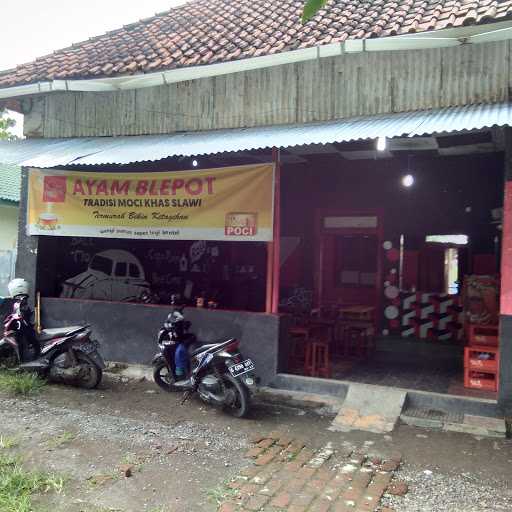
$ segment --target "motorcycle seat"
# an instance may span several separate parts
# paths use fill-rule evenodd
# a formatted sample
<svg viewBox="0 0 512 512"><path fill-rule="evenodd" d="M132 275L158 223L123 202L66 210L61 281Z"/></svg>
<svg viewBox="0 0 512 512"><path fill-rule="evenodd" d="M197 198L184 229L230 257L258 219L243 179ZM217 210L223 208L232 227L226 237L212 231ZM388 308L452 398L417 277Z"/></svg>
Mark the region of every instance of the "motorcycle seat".
<svg viewBox="0 0 512 512"><path fill-rule="evenodd" d="M213 343L209 343L205 344L197 343L192 344L189 349L189 353L192 357L193 356L201 352L217 347L222 344L233 340L233 338L226 338Z"/></svg>
<svg viewBox="0 0 512 512"><path fill-rule="evenodd" d="M87 326L66 326L68 327L57 328L43 329L37 337L40 342L44 342L60 337L67 336L77 331L84 329Z"/></svg>

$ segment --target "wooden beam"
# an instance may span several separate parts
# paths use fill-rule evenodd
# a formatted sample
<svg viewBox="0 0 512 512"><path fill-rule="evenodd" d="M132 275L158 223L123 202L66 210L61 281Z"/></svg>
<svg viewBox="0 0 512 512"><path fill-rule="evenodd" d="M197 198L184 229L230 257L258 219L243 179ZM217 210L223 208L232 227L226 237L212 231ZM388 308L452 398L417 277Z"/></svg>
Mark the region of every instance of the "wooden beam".
<svg viewBox="0 0 512 512"><path fill-rule="evenodd" d="M273 257L274 250L274 246L273 242L267 242L266 246L267 248L267 262L266 277L266 302L265 313L272 313L273 285L273 273L274 255Z"/></svg>
<svg viewBox="0 0 512 512"><path fill-rule="evenodd" d="M272 313L277 314L279 307L280 270L280 238L281 234L280 195L280 150L277 148L273 148L272 152L272 156L275 168L274 169L274 215L273 246L273 270L272 274L273 278L272 283Z"/></svg>

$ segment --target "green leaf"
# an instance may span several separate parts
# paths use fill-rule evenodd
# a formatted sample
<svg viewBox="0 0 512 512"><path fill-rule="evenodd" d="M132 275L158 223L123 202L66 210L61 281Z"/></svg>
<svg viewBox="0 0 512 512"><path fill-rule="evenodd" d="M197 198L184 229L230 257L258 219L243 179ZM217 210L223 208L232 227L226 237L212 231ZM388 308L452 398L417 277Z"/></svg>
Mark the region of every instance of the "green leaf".
<svg viewBox="0 0 512 512"><path fill-rule="evenodd" d="M306 23L309 20L323 7L324 7L328 0L307 0L303 12L302 19L302 23Z"/></svg>
<svg viewBox="0 0 512 512"><path fill-rule="evenodd" d="M10 128L15 127L15 120L6 116L5 110L0 107L0 141L5 139L10 140L16 137L10 132Z"/></svg>

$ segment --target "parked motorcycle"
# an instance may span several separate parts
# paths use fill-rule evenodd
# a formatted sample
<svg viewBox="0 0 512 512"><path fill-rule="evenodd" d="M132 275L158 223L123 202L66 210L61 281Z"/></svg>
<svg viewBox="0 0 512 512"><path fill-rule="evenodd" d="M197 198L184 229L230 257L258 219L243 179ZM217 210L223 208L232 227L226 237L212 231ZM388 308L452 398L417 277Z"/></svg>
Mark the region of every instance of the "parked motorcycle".
<svg viewBox="0 0 512 512"><path fill-rule="evenodd" d="M28 285L23 279L16 279L9 283L9 290L14 300L11 314L7 315L4 321L4 336L0 341L0 366L18 371L34 372L50 380L63 382L78 385L87 389L97 388L102 378L102 372L105 367L103 359L99 352L99 343L91 338L91 330L89 326L74 326L50 329L44 329L38 334L31 323L32 312L28 306Z"/></svg>
<svg viewBox="0 0 512 512"><path fill-rule="evenodd" d="M154 382L161 388L170 392L185 392L182 403L197 392L202 400L209 404L220 407L237 418L247 416L250 408L251 394L250 390L255 384L253 373L255 366L249 358L244 360L239 350L239 341L233 338L218 342L205 344L197 341L194 335L189 332L190 323L183 318L183 307L174 307L158 334L159 351L152 360ZM187 348L189 363L184 380L178 380L176 373L176 351L181 343Z"/></svg>

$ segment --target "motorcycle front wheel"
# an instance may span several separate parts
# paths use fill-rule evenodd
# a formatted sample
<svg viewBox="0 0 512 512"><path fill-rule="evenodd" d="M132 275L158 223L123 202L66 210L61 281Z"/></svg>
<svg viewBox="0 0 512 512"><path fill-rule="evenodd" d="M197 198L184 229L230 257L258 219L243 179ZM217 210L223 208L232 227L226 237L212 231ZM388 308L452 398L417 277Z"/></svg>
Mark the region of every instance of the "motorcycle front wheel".
<svg viewBox="0 0 512 512"><path fill-rule="evenodd" d="M175 380L173 373L169 369L167 365L163 360L153 365L153 379L156 384L162 389L168 392L173 392L177 391L176 387L174 386Z"/></svg>
<svg viewBox="0 0 512 512"><path fill-rule="evenodd" d="M79 382L80 387L87 389L93 389L98 386L102 379L102 369L97 366L87 355L81 352L77 352L76 356L78 363L81 368L81 374Z"/></svg>
<svg viewBox="0 0 512 512"><path fill-rule="evenodd" d="M225 412L237 418L242 418L246 416L250 409L250 395L249 391L245 385L237 379L232 377L231 375L223 375L223 382L225 389L226 401L223 408Z"/></svg>

